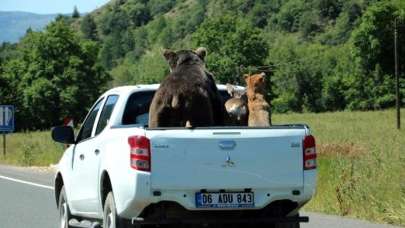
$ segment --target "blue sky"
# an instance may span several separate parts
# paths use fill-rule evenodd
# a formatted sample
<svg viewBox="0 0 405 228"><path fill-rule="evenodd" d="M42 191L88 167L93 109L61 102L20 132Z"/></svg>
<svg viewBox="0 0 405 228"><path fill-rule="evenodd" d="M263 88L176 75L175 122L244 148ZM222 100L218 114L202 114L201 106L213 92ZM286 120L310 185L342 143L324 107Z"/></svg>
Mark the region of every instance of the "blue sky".
<svg viewBox="0 0 405 228"><path fill-rule="evenodd" d="M89 12L103 5L110 0L0 0L0 11L23 11L44 14L67 13L71 13L76 5L79 11L80 12Z"/></svg>

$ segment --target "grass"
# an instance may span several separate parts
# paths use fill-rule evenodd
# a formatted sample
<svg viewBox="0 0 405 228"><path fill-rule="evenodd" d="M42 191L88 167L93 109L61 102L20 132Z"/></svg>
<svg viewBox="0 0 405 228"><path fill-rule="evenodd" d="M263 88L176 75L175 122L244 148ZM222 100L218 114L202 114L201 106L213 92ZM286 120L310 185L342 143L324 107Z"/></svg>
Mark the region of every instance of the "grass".
<svg viewBox="0 0 405 228"><path fill-rule="evenodd" d="M6 141L7 145L6 150L6 156L3 155L3 137L1 137L1 146L0 163L24 166L46 166L57 163L61 156L63 152L63 145L56 143L51 140L51 135L49 131L44 131L42 132L34 132L18 133L8 134L6 137Z"/></svg>
<svg viewBox="0 0 405 228"><path fill-rule="evenodd" d="M274 123L306 123L311 127L312 133L317 138L318 166L319 173L316 197L303 209L306 210L360 218L381 223L400 224L405 225L405 130L396 130L394 109L386 111L366 112L345 112L314 114L296 114L274 115L273 119ZM401 119L405 120L405 110L402 110Z"/></svg>
<svg viewBox="0 0 405 228"><path fill-rule="evenodd" d="M344 112L313 114L275 114L272 121L277 124L286 123L304 123L308 124L317 140L318 160L318 186L316 195L304 209L306 210L359 218L381 223L387 223L399 225L405 225L405 130L397 130L395 126L395 110L367 112ZM26 166L42 166L56 163L62 154L63 149L61 145L51 141L49 132L37 132L33 133L17 133L7 136L7 155L5 159L0 153L0 163L5 163ZM405 110L402 110L402 120L405 120Z"/></svg>

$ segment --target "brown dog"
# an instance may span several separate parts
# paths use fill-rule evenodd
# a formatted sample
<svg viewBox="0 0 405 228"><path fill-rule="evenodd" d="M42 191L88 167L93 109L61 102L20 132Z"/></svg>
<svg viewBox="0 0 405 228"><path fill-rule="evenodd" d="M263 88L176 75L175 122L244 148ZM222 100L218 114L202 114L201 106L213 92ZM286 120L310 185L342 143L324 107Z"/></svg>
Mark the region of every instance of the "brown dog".
<svg viewBox="0 0 405 228"><path fill-rule="evenodd" d="M250 127L266 127L271 125L270 114L270 105L265 99L266 92L265 73L249 75L244 75L247 87L248 109L249 110L248 125Z"/></svg>

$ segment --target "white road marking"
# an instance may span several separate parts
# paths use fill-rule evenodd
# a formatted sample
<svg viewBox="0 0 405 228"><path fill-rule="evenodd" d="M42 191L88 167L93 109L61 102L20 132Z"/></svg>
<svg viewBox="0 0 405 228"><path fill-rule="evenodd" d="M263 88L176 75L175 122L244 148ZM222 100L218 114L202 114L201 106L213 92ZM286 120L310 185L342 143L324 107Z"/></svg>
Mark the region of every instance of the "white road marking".
<svg viewBox="0 0 405 228"><path fill-rule="evenodd" d="M15 182L29 185L33 186L47 189L52 190L54 190L54 187L40 184L35 183L27 181L17 179L4 176L0 175L0 179L3 179Z"/></svg>

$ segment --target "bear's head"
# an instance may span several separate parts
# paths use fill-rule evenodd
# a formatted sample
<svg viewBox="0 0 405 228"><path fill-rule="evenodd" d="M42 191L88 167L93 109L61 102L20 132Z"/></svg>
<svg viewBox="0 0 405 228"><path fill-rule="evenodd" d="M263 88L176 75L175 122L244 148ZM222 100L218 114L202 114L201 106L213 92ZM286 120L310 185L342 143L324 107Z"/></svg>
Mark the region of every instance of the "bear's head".
<svg viewBox="0 0 405 228"><path fill-rule="evenodd" d="M194 64L200 65L205 68L205 64L204 60L207 53L206 49L202 47L200 47L194 51L190 50L186 50L174 51L166 49L163 54L170 67L171 72L175 70L178 66L185 64L192 65L196 65Z"/></svg>
<svg viewBox="0 0 405 228"><path fill-rule="evenodd" d="M259 74L255 74L251 75L245 74L244 77L247 87L248 92L259 93L265 93L266 88L265 73L261 73Z"/></svg>

